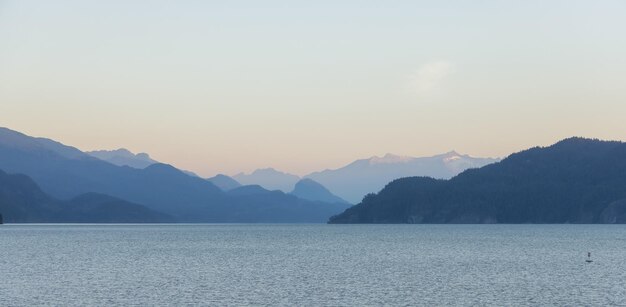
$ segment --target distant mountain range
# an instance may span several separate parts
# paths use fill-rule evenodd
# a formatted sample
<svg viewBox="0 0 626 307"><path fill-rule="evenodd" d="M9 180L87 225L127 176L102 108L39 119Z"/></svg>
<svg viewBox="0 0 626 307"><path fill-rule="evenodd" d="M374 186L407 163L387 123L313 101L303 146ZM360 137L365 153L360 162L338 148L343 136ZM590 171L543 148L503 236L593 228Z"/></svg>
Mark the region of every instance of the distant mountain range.
<svg viewBox="0 0 626 307"><path fill-rule="evenodd" d="M231 177L242 185L259 185L269 190L280 190L284 192L288 192L292 190L297 182L301 179L299 176L278 171L272 168L267 168L263 169L259 169L249 174L239 173Z"/></svg>
<svg viewBox="0 0 626 307"><path fill-rule="evenodd" d="M330 219L330 223L626 223L626 143L578 138L570 138L544 148L535 147L512 155L498 163L491 164L478 169L467 170L449 180L436 179L425 177L415 177L398 179L390 183L380 193L367 195L361 203Z"/></svg>
<svg viewBox="0 0 626 307"><path fill-rule="evenodd" d="M249 174L240 173L231 177L222 174L206 179L225 192L243 185L258 185L268 190L278 190L288 193L300 193L302 186L298 190L296 184L305 179L309 179L333 197L321 196L309 200L335 199L339 202L358 203L366 194L380 191L388 182L399 178L417 176L426 176L443 179L448 179L467 169L481 167L499 161L499 159L491 158L477 158L451 151L447 153L430 157L412 157L387 154L381 158L376 156L366 159L357 160L338 169L315 172L303 177L271 168L258 169Z"/></svg>
<svg viewBox="0 0 626 307"><path fill-rule="evenodd" d="M86 193L96 193L108 195L133 203L140 204L150 209L173 216L177 221L190 222L324 222L327 218L344 210L348 206L308 201L282 193L268 195L264 192L254 195L239 196L225 192L207 180L189 175L169 165L157 163L142 169L116 165L96 158L77 149L48 139L31 137L5 128L0 128L0 168L9 173L26 175L32 178L44 192L57 199L71 199ZM263 215L255 215L250 212L263 212Z"/></svg>
<svg viewBox="0 0 626 307"><path fill-rule="evenodd" d="M348 205L348 202L334 195L330 192L322 185L310 179L300 179L295 185L293 191L287 194L290 194L304 200L329 203L344 204ZM220 174L207 179L225 192L233 191L231 194L239 194L243 193L248 194L252 192L265 193L269 191L260 185L254 184L246 185L242 185L234 179L226 175ZM277 189L273 191L284 193L282 190ZM285 173L275 172L279 174L283 174Z"/></svg>
<svg viewBox="0 0 626 307"><path fill-rule="evenodd" d="M338 169L315 172L305 176L303 178L313 180L333 194L352 203L358 203L366 194L380 191L387 183L395 179L414 176L426 176L444 179L450 178L467 169L476 168L499 161L499 159L489 158L476 158L451 151L447 153L430 157L412 157L387 154L381 158L376 156L366 159L358 160ZM244 185L257 184L269 190L280 190L284 192L292 191L300 180L299 176L268 168L256 170L250 174L239 173L232 178Z"/></svg>
<svg viewBox="0 0 626 307"><path fill-rule="evenodd" d="M101 150L84 152L91 156L118 166L128 166L133 168L142 169L154 164L158 164L162 162L154 160L146 153L141 153L135 154L124 148L122 148L115 150ZM186 170L180 170L190 176L199 177L198 175L193 172Z"/></svg>
<svg viewBox="0 0 626 307"><path fill-rule="evenodd" d="M275 222L279 223L308 222L310 223L322 221L337 213L349 208L352 205L344 203L333 203L305 200L278 190L270 191L263 188L257 185L246 185L231 190L226 193L233 198L226 216L222 222ZM277 216L276 211L282 213Z"/></svg>
<svg viewBox="0 0 626 307"><path fill-rule="evenodd" d="M122 166L127 166L140 169L143 169L153 164L160 163L150 158L150 156L146 153L142 153L134 154L128 150L123 148L115 150L107 150L89 151L85 153L102 160L106 161L115 165Z"/></svg>
<svg viewBox="0 0 626 307"><path fill-rule="evenodd" d="M353 203L358 203L366 194L378 192L389 182L395 179L414 176L427 176L435 178L450 178L469 168L478 168L498 161L498 159L488 158L476 158L452 152L430 157L418 158L388 154L382 157L373 157L356 161L339 169L317 172L304 176L318 182L326 187L335 194Z"/></svg>
<svg viewBox="0 0 626 307"><path fill-rule="evenodd" d="M82 194L68 201L61 201L53 198L44 193L27 175L10 175L0 170L0 212L3 216L5 223L30 223L34 222L45 223L53 223L57 222L68 223L143 223L147 222L154 223L173 222L174 218L165 214L160 213L137 204L131 203L106 195L94 193Z"/></svg>
<svg viewBox="0 0 626 307"><path fill-rule="evenodd" d="M428 158L414 158L388 154L383 157L373 157L369 159L358 160L340 169L317 172L307 175L304 179L311 179L316 184L319 191L324 190L327 195L311 198L312 195L305 199L317 201L328 199L339 202L346 202L343 198L336 196L326 187L315 180L322 181L340 194L351 199L353 203L360 201L365 194L379 190L388 182L394 179L408 176L421 175L426 175L438 178L448 178L465 169L479 166L496 161L496 159L473 158L468 156L451 152L446 154ZM280 190L286 193L302 193L302 185L298 190L296 184L302 180L299 176L279 171L272 168L254 170L251 174L240 173L232 177L222 174L206 179L225 192L244 185L259 185L268 190ZM68 149L61 144L51 140L37 138L38 142L42 142L69 157L78 158L85 154L118 166L126 166L138 169L144 169L152 165L161 163L153 159L146 153L139 153L135 154L124 148L113 150L104 150L90 151L83 153L74 148ZM188 175L198 177L194 172L180 170Z"/></svg>
<svg viewBox="0 0 626 307"><path fill-rule="evenodd" d="M117 155L96 157L50 139L31 137L6 128L0 128L0 212L6 222L241 222L294 223L303 222L360 223L626 223L626 143L574 138L567 139L545 148L534 148L514 154L501 161L488 158L475 158L453 152L426 158L418 158L389 155L359 160L339 169L313 173L304 178L270 169L261 170L236 176L238 180L222 175L204 179L186 173L170 165L155 163L142 168L137 164L130 166L118 159L114 163L103 160ZM346 202L358 198L361 193L368 193L357 206L352 206ZM374 195L378 185L384 185L385 177L392 181ZM141 158L131 153L123 153L128 159ZM335 190L352 197L346 201Z"/></svg>

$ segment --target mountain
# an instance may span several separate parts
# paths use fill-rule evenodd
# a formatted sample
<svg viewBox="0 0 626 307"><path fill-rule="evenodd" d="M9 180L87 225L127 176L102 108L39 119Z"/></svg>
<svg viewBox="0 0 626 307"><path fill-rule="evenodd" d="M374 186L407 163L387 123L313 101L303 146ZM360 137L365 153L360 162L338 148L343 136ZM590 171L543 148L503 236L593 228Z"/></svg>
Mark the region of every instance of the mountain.
<svg viewBox="0 0 626 307"><path fill-rule="evenodd" d="M139 169L143 169L151 165L162 163L152 159L147 153L142 153L134 154L128 150L121 147L120 149L108 151L107 150L91 151L85 152L89 155L99 159L110 163L119 166L126 166L135 168ZM182 172L188 175L195 177L200 177L193 172L186 170L181 170Z"/></svg>
<svg viewBox="0 0 626 307"><path fill-rule="evenodd" d="M143 206L105 195L93 193L80 195L68 201L57 200L44 193L27 175L10 175L0 170L0 212L3 216L5 222L13 223L36 222L90 223L139 223L172 222L172 217L149 209Z"/></svg>
<svg viewBox="0 0 626 307"><path fill-rule="evenodd" d="M301 179L299 176L278 171L272 168L268 168L264 169L259 169L249 174L240 173L232 177L238 182L243 185L259 185L269 190L280 190L284 192L288 192L292 190L297 182Z"/></svg>
<svg viewBox="0 0 626 307"><path fill-rule="evenodd" d="M150 156L146 153L142 153L134 154L128 150L123 148L115 150L105 150L91 151L85 152L88 154L101 160L106 161L115 165L122 166L127 166L135 168L142 169L147 167L158 162L150 158Z"/></svg>
<svg viewBox="0 0 626 307"><path fill-rule="evenodd" d="M226 175L220 174L219 174L215 176L207 179L208 181L212 183L223 191L228 191L241 186L241 184L232 178Z"/></svg>
<svg viewBox="0 0 626 307"><path fill-rule="evenodd" d="M240 187L230 190L227 194L233 198L228 211L222 215L222 222L270 223L317 223L327 221L329 217L344 211L351 205L343 203L330 203L304 200L293 195L287 194L279 190L270 191L258 185L249 185Z"/></svg>
<svg viewBox="0 0 626 307"><path fill-rule="evenodd" d="M87 223L154 223L173 222L174 218L168 215L149 209L144 206L132 203L107 195L96 193L85 193L65 202L65 210L69 213L69 217L63 220L64 222Z"/></svg>
<svg viewBox="0 0 626 307"><path fill-rule="evenodd" d="M270 191L266 189L265 189L259 185L244 185L246 186L241 186L236 188L229 191L228 190L228 195L233 196L240 196L261 195L265 195L270 194L273 192L277 192L274 194L278 194L282 193L282 192L278 190Z"/></svg>
<svg viewBox="0 0 626 307"><path fill-rule="evenodd" d="M327 189L322 185L318 183L311 179L306 178L297 182L294 189L290 194L291 194L300 198L313 201L318 201L330 203L337 203L348 204L348 202L337 196L333 194Z"/></svg>
<svg viewBox="0 0 626 307"><path fill-rule="evenodd" d="M154 164L144 169L117 166L80 152L76 149L47 139L42 145L40 138L35 138L7 129L0 129L0 168L10 173L21 173L29 176L40 186L43 191L58 199L69 199L85 193L92 192L109 195L135 203L145 205L151 209L175 216L181 220L194 219L202 216L209 205L221 203L224 197L223 192L211 183L203 179L190 176L171 166L163 164ZM53 147L45 146L52 141ZM73 151L72 155L63 154Z"/></svg>
<svg viewBox="0 0 626 307"><path fill-rule="evenodd" d="M402 178L391 182L380 193L367 195L361 203L330 219L330 223L622 223L626 222L626 143L578 138L570 138L544 148L536 147L511 155L500 162L485 166L479 169L470 169L449 180L440 180L423 177Z"/></svg>
<svg viewBox="0 0 626 307"><path fill-rule="evenodd" d="M8 172L25 174L32 178L45 192L58 199L69 199L85 193L93 192L109 195L135 203L145 205L151 209L175 216L182 221L201 221L208 213L208 207L215 205L223 205L225 201L225 194L213 184L203 179L190 176L171 166L163 164L153 164L144 169L117 166L85 154L80 154L78 150L71 156L64 154L74 148L57 143L53 148L40 143L41 138L34 138L2 127L0 131L0 168Z"/></svg>
<svg viewBox="0 0 626 307"><path fill-rule="evenodd" d="M21 152L37 152L42 155L47 155L51 154L68 159L73 159L96 160L94 158L73 147L64 145L51 139L43 138L30 137L18 132L0 126L0 148L6 150L10 149L11 150Z"/></svg>
<svg viewBox="0 0 626 307"><path fill-rule="evenodd" d="M25 174L34 180L43 192L57 199L71 199L86 193L104 194L133 203L142 205L150 209L173 216L177 221L186 222L324 222L331 216L341 212L346 208L338 206L303 200L296 197L282 194L260 195L237 195L225 193L212 183L204 179L189 175L170 165L157 163L141 169L115 165L90 156L77 149L51 140L31 137L5 128L0 128L0 168L8 172ZM264 218L255 219L253 213L260 213Z"/></svg>
<svg viewBox="0 0 626 307"><path fill-rule="evenodd" d="M382 157L374 157L358 160L338 169L332 170L326 170L309 174L304 178L310 178L326 187L333 193L350 202L357 203L367 194L380 191L387 183L395 179L414 176L425 176L444 179L450 178L469 168L478 168L498 161L497 159L487 158L475 158L452 151L447 153L430 157L412 157L387 154Z"/></svg>

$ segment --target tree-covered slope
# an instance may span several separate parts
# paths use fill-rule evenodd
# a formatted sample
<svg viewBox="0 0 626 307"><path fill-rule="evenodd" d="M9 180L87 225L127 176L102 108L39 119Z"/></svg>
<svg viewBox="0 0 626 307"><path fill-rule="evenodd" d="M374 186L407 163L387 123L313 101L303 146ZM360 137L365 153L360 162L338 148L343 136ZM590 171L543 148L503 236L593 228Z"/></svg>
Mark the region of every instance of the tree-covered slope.
<svg viewBox="0 0 626 307"><path fill-rule="evenodd" d="M91 193L81 195L68 201L61 201L53 198L44 193L28 176L19 174L13 175L0 171L0 213L3 217L5 223L26 223L30 222L51 223L61 222L66 223L133 223L170 222L175 221L172 217L137 204L132 203L113 197L101 194Z"/></svg>
<svg viewBox="0 0 626 307"><path fill-rule="evenodd" d="M470 169L449 180L437 180L422 177L402 178L389 183L380 193L366 196L361 203L330 219L330 223L607 223L624 222L626 191L626 143L576 138L570 138L544 148L537 147L511 155L500 162L477 169Z"/></svg>

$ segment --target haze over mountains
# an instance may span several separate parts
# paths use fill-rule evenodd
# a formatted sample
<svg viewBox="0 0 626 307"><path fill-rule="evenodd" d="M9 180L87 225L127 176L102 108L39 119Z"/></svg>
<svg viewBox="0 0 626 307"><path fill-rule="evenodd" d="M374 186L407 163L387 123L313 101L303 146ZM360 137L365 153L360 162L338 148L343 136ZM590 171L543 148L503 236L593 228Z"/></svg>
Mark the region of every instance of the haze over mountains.
<svg viewBox="0 0 626 307"><path fill-rule="evenodd" d="M222 190L226 192L231 190L242 186L241 184L232 178L226 175L222 174L219 174L215 176L207 179L209 181L215 185Z"/></svg>
<svg viewBox="0 0 626 307"><path fill-rule="evenodd" d="M156 163L142 169L114 165L91 156L75 148L45 138L35 138L4 128L0 128L0 169L13 174L24 174L30 177L40 186L43 191L58 199L70 199L86 193L100 193L126 200L175 217L178 221L195 222L322 222L330 216L344 210L348 206L341 204L330 204L299 199L281 192L268 195L260 190L259 195L241 197L226 193L207 180L189 175L169 165ZM255 211L260 214L250 214Z"/></svg>
<svg viewBox="0 0 626 307"><path fill-rule="evenodd" d="M280 190L284 192L288 192L292 190L297 182L301 179L299 176L279 171L272 168L266 168L262 169L258 169L249 174L239 173L231 177L242 185L259 185L269 190Z"/></svg>
<svg viewBox="0 0 626 307"><path fill-rule="evenodd" d="M53 198L46 194L26 175L10 175L0 170L0 211L5 222L12 223L52 223L57 222L70 223L74 222L89 223L154 223L173 222L174 218L147 208L143 206L102 194L90 193L80 195L67 201L61 201Z"/></svg>
<svg viewBox="0 0 626 307"><path fill-rule="evenodd" d="M380 193L368 195L361 203L330 219L330 223L626 223L626 143L578 138L570 138L544 148L535 147L512 155L501 161L478 169L467 170L449 180L441 180L425 177L415 177L398 179L388 184Z"/></svg>
<svg viewBox="0 0 626 307"><path fill-rule="evenodd" d="M285 193L293 193L297 183L304 179L311 179L333 197L319 196L324 199L333 199L345 202L358 203L366 194L380 191L387 183L395 179L414 176L425 176L444 179L450 178L469 168L477 168L498 161L498 159L488 158L477 158L451 151L447 153L430 157L413 157L388 154L382 157L375 156L367 159L358 160L338 169L315 172L302 177L272 168L258 169L248 174L240 173L231 177L222 174L206 179L225 192L243 185L258 185L268 190L279 190ZM151 159L147 153L134 154L124 148L110 151L105 150L86 152L90 155L119 166L128 166L141 169L160 162ZM196 175L190 172L182 171L189 174Z"/></svg>
<svg viewBox="0 0 626 307"><path fill-rule="evenodd" d="M32 137L0 127L0 212L7 222L177 222L279 223L320 222L343 223L626 223L626 143L574 138L567 139L545 148L536 147L514 154L499 162L488 158L475 158L453 152L426 158L418 158L389 155L356 161L342 168L310 174L303 179L270 169L254 172L240 177L288 188L288 183L298 178L289 192L268 189L256 184L243 185L228 176L220 175L207 179L192 176L170 165L157 163L141 168L116 165L50 139ZM351 206L314 177L345 192L357 190L349 180L360 182L359 188L370 186L369 194L356 206ZM370 193L384 176L395 178L377 194ZM396 178L419 171L435 175L414 177Z"/></svg>
<svg viewBox="0 0 626 307"><path fill-rule="evenodd" d="M294 188L291 192L287 193L302 199L312 201L317 201L329 203L349 204L348 202L333 194L320 184L310 179L301 179L295 183ZM225 192L242 193L249 193L250 191L265 192L269 191L268 189L258 184L241 185L238 181L226 175L220 174L207 179ZM286 179L290 181L293 176L288 174L270 170L273 175L281 176L286 175ZM285 193L279 189L274 189L274 191ZM269 180L260 180L266 184Z"/></svg>
<svg viewBox="0 0 626 307"><path fill-rule="evenodd" d="M122 166L127 166L139 169L143 169L151 165L161 163L161 162L154 160L146 153L139 153L135 154L124 148L113 150L104 150L90 151L84 152L101 160L108 162L115 165ZM180 170L187 174L196 177L200 177L193 172L186 170Z"/></svg>
<svg viewBox="0 0 626 307"><path fill-rule="evenodd" d="M499 161L499 159L489 158L477 158L451 151L447 153L430 157L412 157L387 154L381 158L376 156L366 159L357 160L341 168L316 172L306 175L302 178L311 179L326 188L331 193L351 203L358 203L366 194L380 191L387 183L395 179L414 176L427 176L435 178L448 179L467 169L481 167ZM257 184L267 189L288 192L294 189L295 185L301 178L295 175L278 171L271 168L266 169L259 169L248 175L241 173L232 178L243 184Z"/></svg>
<svg viewBox="0 0 626 307"><path fill-rule="evenodd" d="M86 153L101 160L106 161L119 166L129 166L135 168L142 169L147 167L158 162L150 158L150 156L146 153L140 153L134 154L125 148L121 148L116 150L109 150L87 151Z"/></svg>
<svg viewBox="0 0 626 307"><path fill-rule="evenodd" d="M425 176L444 179L452 177L469 168L478 168L498 161L498 159L488 158L476 158L452 152L430 157L411 157L388 154L382 157L372 157L368 159L361 159L341 168L333 170L326 170L310 174L304 177L312 179L328 188L333 193L353 203L358 203L366 194L380 191L386 184L395 179L414 176Z"/></svg>
<svg viewBox="0 0 626 307"><path fill-rule="evenodd" d="M401 176L406 173L395 170L401 167L405 172L409 165L419 165L420 171L439 176L446 176L464 168L477 165L484 160L477 162L466 156L439 158L434 162L427 159L388 156L357 161L341 169L311 174L304 179L297 176L270 169L258 170L250 174L240 174L235 176L238 180L222 175L204 179L192 176L170 165L159 163L145 154L134 154L124 149L109 151L82 152L76 148L48 139L31 137L6 128L0 128L0 169L13 174L24 174L32 178L43 191L53 199L68 200L87 193L94 193L145 206L149 209L171 216L179 221L216 222L324 222L331 216L341 212L349 206L347 201L313 178L317 176L348 196L344 181L356 181L363 185L353 195L370 193L376 190L378 182L374 178L382 182L388 176ZM260 185L257 187L240 187L246 185ZM430 162L419 164L416 160ZM271 193L267 190L278 190ZM354 190L354 186L347 185Z"/></svg>
<svg viewBox="0 0 626 307"><path fill-rule="evenodd" d="M318 183L311 179L306 178L297 182L293 190L290 194L294 195L300 198L315 201L321 201L331 203L343 203L348 204L348 202L341 198L333 194L327 189L322 185Z"/></svg>

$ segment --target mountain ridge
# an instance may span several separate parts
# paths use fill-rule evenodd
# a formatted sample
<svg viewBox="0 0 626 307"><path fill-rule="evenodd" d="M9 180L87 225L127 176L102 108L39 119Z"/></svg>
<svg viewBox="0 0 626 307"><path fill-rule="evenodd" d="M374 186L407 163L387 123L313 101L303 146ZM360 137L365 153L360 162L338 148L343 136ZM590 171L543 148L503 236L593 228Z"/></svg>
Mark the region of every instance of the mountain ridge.
<svg viewBox="0 0 626 307"><path fill-rule="evenodd" d="M170 165L159 163L150 165L144 169L137 169L126 166L118 166L84 154L68 155L67 152L73 152L77 149L56 142L51 147L49 142L12 131L0 130L0 168L8 172L25 174L32 178L44 192L57 199L69 200L82 194L93 192L112 196L128 202L142 205L150 209L174 216L178 221L189 222L324 222L331 216L342 211L347 207L330 205L303 200L293 196L278 194L241 196L229 195L208 180L189 175ZM253 212L259 214L258 218L254 216Z"/></svg>
<svg viewBox="0 0 626 307"><path fill-rule="evenodd" d="M36 222L41 223L53 222L72 223L135 223L174 222L173 217L147 208L141 205L132 203L107 195L96 193L88 193L80 195L66 201L57 200L45 194L33 180L24 174L8 174L0 169L0 210L5 222L14 223Z"/></svg>
<svg viewBox="0 0 626 307"><path fill-rule="evenodd" d="M292 190L296 183L300 178L299 176L285 172L279 171L273 168L270 167L264 168L257 169L248 174L241 172L231 177L242 185L259 185L269 190L280 190L286 193Z"/></svg>
<svg viewBox="0 0 626 307"><path fill-rule="evenodd" d="M124 148L120 148L115 150L102 150L86 151L85 153L89 155L107 162L114 164L118 166L127 166L135 168L142 169L159 162L151 158L148 154L143 152L135 154Z"/></svg>
<svg viewBox="0 0 626 307"><path fill-rule="evenodd" d="M214 176L206 179L215 185L223 191L226 192L228 191L242 186L240 183L231 177L223 174L218 174Z"/></svg>
<svg viewBox="0 0 626 307"><path fill-rule="evenodd" d="M330 219L329 223L604 223L626 221L626 143L574 137L565 139L547 147L534 147L511 155L499 162L475 169L469 169L448 180L419 177L411 177L394 180L378 193L367 195L361 203Z"/></svg>
<svg viewBox="0 0 626 307"><path fill-rule="evenodd" d="M427 157L418 157L404 156L388 153L381 157L375 156L364 159L359 159L339 168L310 173L303 177L312 179L326 187L332 193L350 202L357 203L367 194L378 192L389 182L395 179L414 176L428 176L438 178L450 178L466 169L482 166L499 161L494 158L478 158L463 154L458 154L455 150L446 153Z"/></svg>
<svg viewBox="0 0 626 307"><path fill-rule="evenodd" d="M303 199L314 201L320 201L330 203L350 204L348 202L341 198L333 194L326 188L322 185L309 178L304 178L297 182L294 188L295 189L289 193Z"/></svg>

